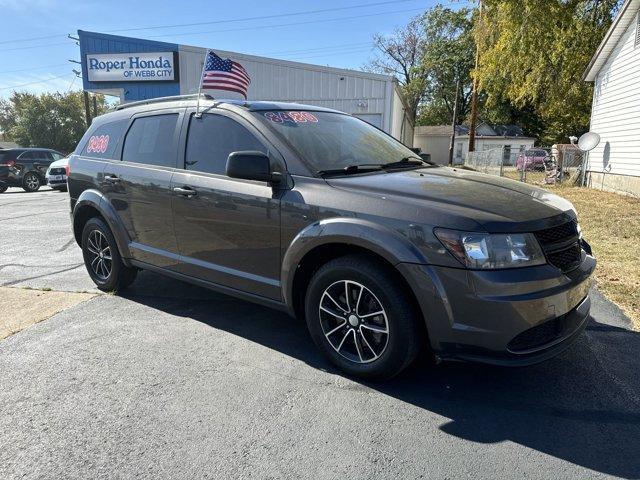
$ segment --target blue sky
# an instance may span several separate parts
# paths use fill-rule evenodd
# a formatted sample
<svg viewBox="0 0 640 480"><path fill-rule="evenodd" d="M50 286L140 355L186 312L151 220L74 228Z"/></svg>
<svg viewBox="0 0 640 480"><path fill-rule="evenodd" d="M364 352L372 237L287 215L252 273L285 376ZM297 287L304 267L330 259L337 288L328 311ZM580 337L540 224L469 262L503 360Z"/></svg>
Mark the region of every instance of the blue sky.
<svg viewBox="0 0 640 480"><path fill-rule="evenodd" d="M80 67L67 60L79 60L79 47L66 36L80 29L173 42L318 64L359 69L373 54L371 42L375 33L389 33L429 7L438 3L457 5L466 2L439 0L326 0L319 2L305 2L289 0L269 1L260 0L167 2L146 0L137 1L19 0L0 0L2 16L0 39L0 98L6 98L13 90L38 92L47 91L64 91L81 88L81 79L75 79L71 69ZM330 9L330 11L292 15L296 13ZM273 16L267 19L247 18Z"/></svg>

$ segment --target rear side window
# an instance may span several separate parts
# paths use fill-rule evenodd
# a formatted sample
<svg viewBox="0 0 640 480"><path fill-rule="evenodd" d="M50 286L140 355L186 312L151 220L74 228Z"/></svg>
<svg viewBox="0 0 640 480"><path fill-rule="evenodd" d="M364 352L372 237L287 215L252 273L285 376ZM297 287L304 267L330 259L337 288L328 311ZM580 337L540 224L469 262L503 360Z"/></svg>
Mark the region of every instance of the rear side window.
<svg viewBox="0 0 640 480"><path fill-rule="evenodd" d="M97 158L113 159L115 154L117 145L126 127L128 121L127 119L106 123L96 128L87 141L80 155ZM58 155L54 153L54 158Z"/></svg>
<svg viewBox="0 0 640 480"><path fill-rule="evenodd" d="M227 159L230 153L237 151L252 150L267 153L265 146L250 132L236 121L224 116L212 114L205 114L200 118L192 117L190 121L185 160L185 169L216 174L225 174Z"/></svg>
<svg viewBox="0 0 640 480"><path fill-rule="evenodd" d="M178 118L178 114L159 115L142 117L135 119L126 136L123 149L122 159L126 161L158 166L176 167L176 148L175 131Z"/></svg>

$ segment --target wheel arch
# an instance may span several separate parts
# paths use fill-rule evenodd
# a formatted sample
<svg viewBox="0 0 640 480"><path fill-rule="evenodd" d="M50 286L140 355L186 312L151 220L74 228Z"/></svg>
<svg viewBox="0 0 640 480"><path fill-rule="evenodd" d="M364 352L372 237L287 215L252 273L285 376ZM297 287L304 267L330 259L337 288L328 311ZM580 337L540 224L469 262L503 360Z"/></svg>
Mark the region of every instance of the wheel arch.
<svg viewBox="0 0 640 480"><path fill-rule="evenodd" d="M82 233L84 226L89 219L96 217L101 218L108 226L113 234L117 244L122 260L125 265L130 266L128 258L131 258L129 247L129 238L127 233L112 204L106 199L102 193L96 190L90 189L82 192L75 204L72 215L73 229L75 239L80 247L82 243Z"/></svg>
<svg viewBox="0 0 640 480"><path fill-rule="evenodd" d="M382 263L397 275L398 279L407 286L418 312L422 313L415 292L409 281L397 267L398 263L428 263L421 252L406 239L396 232L369 221L351 218L347 219L341 218L321 221L308 226L296 236L287 249L283 262L281 278L284 298L290 312L302 319L304 315L303 301L306 289L313 275L319 268L330 260L351 254L361 254Z"/></svg>

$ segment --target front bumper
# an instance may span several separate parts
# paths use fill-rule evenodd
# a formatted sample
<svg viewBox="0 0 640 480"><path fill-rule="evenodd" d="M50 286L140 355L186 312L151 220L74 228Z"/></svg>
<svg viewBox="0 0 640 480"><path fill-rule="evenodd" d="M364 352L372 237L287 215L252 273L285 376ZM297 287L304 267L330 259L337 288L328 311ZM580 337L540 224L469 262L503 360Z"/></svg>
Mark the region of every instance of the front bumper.
<svg viewBox="0 0 640 480"><path fill-rule="evenodd" d="M496 271L476 271L445 267L401 264L400 269L413 287L423 312L432 348L435 354L442 358L462 359L502 365L519 366L538 363L556 355L568 347L586 326L590 308L589 289L596 262L594 257L583 252L581 264L574 271L563 273L552 265Z"/></svg>

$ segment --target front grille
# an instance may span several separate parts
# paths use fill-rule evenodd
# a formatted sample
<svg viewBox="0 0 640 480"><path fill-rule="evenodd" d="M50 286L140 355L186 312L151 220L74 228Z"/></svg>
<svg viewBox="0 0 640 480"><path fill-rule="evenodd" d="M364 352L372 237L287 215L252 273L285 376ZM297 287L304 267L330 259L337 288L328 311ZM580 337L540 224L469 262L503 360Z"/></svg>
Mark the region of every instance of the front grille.
<svg viewBox="0 0 640 480"><path fill-rule="evenodd" d="M576 315L571 315L575 309L566 314L538 325L523 332L516 336L507 345L508 350L514 353L525 353L547 347L568 336L576 330L580 326L582 318Z"/></svg>
<svg viewBox="0 0 640 480"><path fill-rule="evenodd" d="M578 267L582 259L582 254L576 222L572 221L558 226L535 232L535 235L541 246L549 263L555 266L565 273Z"/></svg>
<svg viewBox="0 0 640 480"><path fill-rule="evenodd" d="M580 264L582 257L581 247L579 243L575 243L566 249L547 253L547 258L550 263L565 272L569 271L575 268Z"/></svg>
<svg viewBox="0 0 640 480"><path fill-rule="evenodd" d="M63 168L52 168L50 171L50 175L62 175L66 174L66 170Z"/></svg>
<svg viewBox="0 0 640 480"><path fill-rule="evenodd" d="M578 237L577 226L575 222L571 221L556 227L554 227L536 232L535 234L538 240L543 246L549 244L564 241L572 237Z"/></svg>

